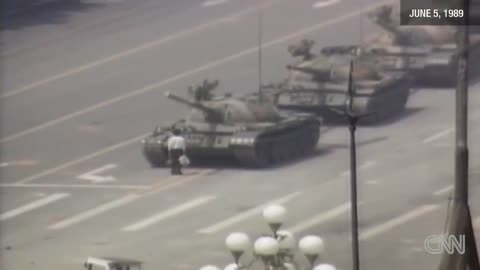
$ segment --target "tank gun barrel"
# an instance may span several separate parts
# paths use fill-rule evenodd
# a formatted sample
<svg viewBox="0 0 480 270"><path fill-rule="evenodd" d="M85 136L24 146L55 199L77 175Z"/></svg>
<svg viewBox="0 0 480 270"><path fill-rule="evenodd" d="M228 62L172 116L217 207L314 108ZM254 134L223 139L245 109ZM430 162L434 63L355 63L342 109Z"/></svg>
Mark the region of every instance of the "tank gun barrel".
<svg viewBox="0 0 480 270"><path fill-rule="evenodd" d="M329 71L326 71L313 68L307 67L300 67L291 65L287 65L287 69L295 71L299 71L302 72L309 74L316 75L329 75Z"/></svg>
<svg viewBox="0 0 480 270"><path fill-rule="evenodd" d="M317 70L311 68L305 67L300 67L291 65L287 65L287 69L295 71L298 71L307 73L312 74L316 74L317 72Z"/></svg>
<svg viewBox="0 0 480 270"><path fill-rule="evenodd" d="M167 98L168 98L177 102L188 106L199 110L206 114L208 119L218 119L220 114L217 110L214 109L204 105L202 103L198 102L190 101L186 99L176 95L169 92L166 92L165 94Z"/></svg>

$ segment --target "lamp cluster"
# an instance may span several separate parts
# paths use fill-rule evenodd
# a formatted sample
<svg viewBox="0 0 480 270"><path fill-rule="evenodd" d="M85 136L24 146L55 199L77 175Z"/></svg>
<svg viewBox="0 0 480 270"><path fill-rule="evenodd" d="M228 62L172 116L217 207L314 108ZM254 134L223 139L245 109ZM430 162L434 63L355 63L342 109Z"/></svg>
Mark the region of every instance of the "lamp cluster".
<svg viewBox="0 0 480 270"><path fill-rule="evenodd" d="M262 236L256 239L253 244L253 260L246 264L241 264L240 259L252 246L250 238L247 234L239 232L232 233L226 238L225 243L233 256L235 262L226 266L223 270L231 270L250 269L256 261L261 260L265 269L272 270L300 270L299 264L295 262L295 249L297 248L307 259L309 263L309 269L314 270L336 270L335 266L328 264L321 264L315 265L316 260L324 252L324 241L319 236L313 235L309 235L301 238L297 245L294 235L290 232L285 230L279 230L284 222L286 214L286 209L280 205L272 205L267 207L263 211L263 216L272 231L272 235L268 236ZM220 270L220 268L212 265L206 265L199 270Z"/></svg>

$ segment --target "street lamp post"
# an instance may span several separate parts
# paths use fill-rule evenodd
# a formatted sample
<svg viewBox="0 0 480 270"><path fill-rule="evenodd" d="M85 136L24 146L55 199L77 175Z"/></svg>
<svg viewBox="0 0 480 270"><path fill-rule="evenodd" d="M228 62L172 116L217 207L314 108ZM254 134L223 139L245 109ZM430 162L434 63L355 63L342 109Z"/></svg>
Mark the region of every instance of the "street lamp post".
<svg viewBox="0 0 480 270"><path fill-rule="evenodd" d="M223 270L230 270L251 269L255 262L261 261L265 270L300 270L299 263L295 263L295 249L297 248L307 259L309 263L307 270L336 270L335 266L328 264L321 264L315 265L315 262L324 251L324 240L318 236L310 235L301 238L297 246L294 236L290 231L280 230L286 215L286 210L283 206L277 205L272 205L265 208L263 212L263 216L272 231L272 235L268 236L262 236L256 239L253 244L253 259L249 262L245 264L240 263L240 258L251 249L252 245L250 238L247 234L239 232L232 233L226 237L225 243L234 258L234 263L228 264ZM199 270L221 270L218 267L211 265L206 265Z"/></svg>

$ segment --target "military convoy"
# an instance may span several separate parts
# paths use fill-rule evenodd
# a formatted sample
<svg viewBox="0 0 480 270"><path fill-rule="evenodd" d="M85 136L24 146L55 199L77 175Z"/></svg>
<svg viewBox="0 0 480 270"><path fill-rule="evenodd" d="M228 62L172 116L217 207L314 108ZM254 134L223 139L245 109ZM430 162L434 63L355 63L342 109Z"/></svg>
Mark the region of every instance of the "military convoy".
<svg viewBox="0 0 480 270"><path fill-rule="evenodd" d="M456 81L456 59L458 52L455 40L456 28L448 26L402 26L392 17L393 7L383 6L368 15L371 20L386 31L362 44L353 46L336 46L324 47L317 53L312 53L313 40L302 40L300 44L288 46L288 50L293 57L302 57L301 61L287 66L289 76L284 82L262 86L260 95L251 94L241 97L219 96L212 93L219 81L210 82L204 81L203 85L189 89L190 98L185 98L169 93L165 94L169 99L192 108L190 114L169 126L158 127L142 141L144 156L152 167L162 167L168 163L167 141L174 129L179 129L187 141L187 154L193 163L204 158L229 156L249 167L265 167L300 156L304 156L316 147L320 134L321 118L328 121L339 119L347 107L357 114L368 115L363 122L373 124L398 114L404 110L415 83L451 85ZM469 53L473 70L480 50L480 38L471 34Z"/></svg>
<svg viewBox="0 0 480 270"><path fill-rule="evenodd" d="M374 37L362 45L364 49L371 50L375 50L377 54L382 54L388 57L408 57L410 73L415 75L416 82L423 85L442 86L452 86L456 81L456 60L458 53L456 42L456 29L454 26L442 25L431 26L423 25L409 25L401 26L399 20L395 20L400 16L393 16L393 6L383 6L367 14L369 19L385 31ZM470 37L469 55L471 76L475 75L475 71L478 67L478 62L480 51L480 36L472 33Z"/></svg>
<svg viewBox="0 0 480 270"><path fill-rule="evenodd" d="M239 162L249 167L265 167L297 157L303 156L315 149L320 135L320 122L318 118L310 114L292 112L288 113L279 111L271 102L260 99L256 96L251 95L240 98L228 95L218 96L211 93L218 85L218 81L211 83L206 81L195 89L191 88L191 98L187 99L170 93L166 93L167 98L191 108L190 114L184 119L180 120L169 126L155 129L153 133L143 140L143 154L152 167L160 167L166 165L168 158L167 141L173 129L180 130L187 143L187 154L193 163L204 158L223 157L233 157Z"/></svg>
<svg viewBox="0 0 480 270"><path fill-rule="evenodd" d="M304 58L298 63L286 66L289 70L289 77L283 84L271 85L265 87L276 105L281 109L295 110L316 113L327 121L335 121L340 117L348 99L348 88L350 71L352 74L354 91L352 109L355 113L370 115L363 119L363 123L377 123L403 111L409 97L412 80L406 69L405 62L400 58L388 59L371 52L362 51L360 47L354 46L340 46L324 47L317 56L310 51L314 43L312 40L303 40L297 45L291 45L288 49L293 57L301 56ZM349 70L351 60L353 63L353 71ZM399 62L393 64L389 60ZM272 91L272 87L278 89Z"/></svg>

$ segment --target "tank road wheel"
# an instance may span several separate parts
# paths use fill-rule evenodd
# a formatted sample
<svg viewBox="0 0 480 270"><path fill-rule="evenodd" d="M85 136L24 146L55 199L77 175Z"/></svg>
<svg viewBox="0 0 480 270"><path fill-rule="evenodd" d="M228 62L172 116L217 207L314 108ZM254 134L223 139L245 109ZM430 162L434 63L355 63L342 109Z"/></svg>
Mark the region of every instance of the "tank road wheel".
<svg viewBox="0 0 480 270"><path fill-rule="evenodd" d="M260 167L260 168L269 166L272 162L271 151L271 145L267 142L262 141L264 142L259 142L255 147L255 159L254 163L255 167Z"/></svg>
<svg viewBox="0 0 480 270"><path fill-rule="evenodd" d="M156 168L165 166L167 159L168 158L166 153L163 149L146 145L145 145L143 150L143 154L145 158L152 168Z"/></svg>

